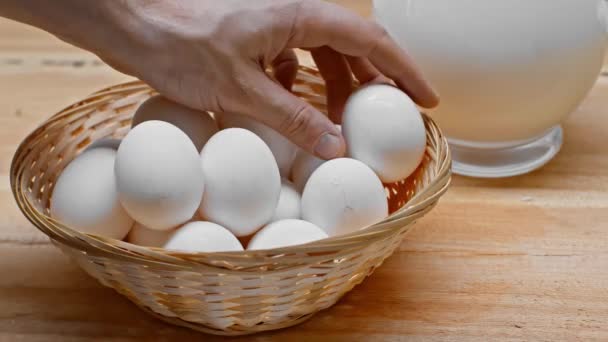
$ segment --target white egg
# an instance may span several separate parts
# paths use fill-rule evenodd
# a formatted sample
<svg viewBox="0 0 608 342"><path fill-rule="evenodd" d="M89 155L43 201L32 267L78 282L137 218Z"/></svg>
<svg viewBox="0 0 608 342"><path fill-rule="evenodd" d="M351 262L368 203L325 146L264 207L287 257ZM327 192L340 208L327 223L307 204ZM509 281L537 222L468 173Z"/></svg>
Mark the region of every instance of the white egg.
<svg viewBox="0 0 608 342"><path fill-rule="evenodd" d="M197 221L186 224L180 228L172 235L164 246L165 249L186 252L219 252L242 251L243 247L236 237L227 229L217 224L211 222Z"/></svg>
<svg viewBox="0 0 608 342"><path fill-rule="evenodd" d="M85 150L86 151L102 147L110 148L116 150L119 148L121 141L120 139L110 138L104 138L95 141L88 146Z"/></svg>
<svg viewBox="0 0 608 342"><path fill-rule="evenodd" d="M151 229L166 230L173 228L189 220L195 213L200 203L204 188L204 182L200 162L200 158L195 146L185 133L171 124L161 121L152 120L140 124L133 128L123 140L118 150L115 165L115 171L119 196L121 202L129 215L142 224Z"/></svg>
<svg viewBox="0 0 608 342"><path fill-rule="evenodd" d="M322 228L331 236L346 234L366 227L382 220L388 215L388 205L384 188L379 178L369 167L357 160L346 158L342 158L329 161L320 166L311 176L306 185L302 198L302 219L311 222Z"/></svg>
<svg viewBox="0 0 608 342"><path fill-rule="evenodd" d="M309 178L316 169L322 164L327 161L322 159L318 158L311 154L303 150L299 150L294 161L293 166L291 172L291 179L298 191L302 192Z"/></svg>
<svg viewBox="0 0 608 342"><path fill-rule="evenodd" d="M133 224L133 220L121 206L116 189L116 182L114 172L116 153L115 149L99 147L82 153L68 165L58 178L53 191L50 207L50 212L52 217L71 228L83 232L118 239L124 239Z"/></svg>
<svg viewBox="0 0 608 342"><path fill-rule="evenodd" d="M404 92L390 85L369 85L359 89L349 98L345 107L342 124L349 157L362 161L374 170L384 183L392 183L406 178L413 173L421 162L426 148L426 132L423 120L419 111L414 103Z"/></svg>
<svg viewBox="0 0 608 342"><path fill-rule="evenodd" d="M281 180L276 162L269 148L258 136L247 130L238 128L232 128L220 131L210 139L201 152L201 163L206 184L206 188L200 209L201 215L207 220L220 224L228 229L237 236L248 236L264 225L272 218L279 199L281 184Z"/></svg>
<svg viewBox="0 0 608 342"><path fill-rule="evenodd" d="M291 170L291 178L296 188L300 192L302 192L310 176L319 166L325 162L325 160L318 158L311 154L299 148L294 161ZM340 124L335 126L340 130L341 130Z"/></svg>
<svg viewBox="0 0 608 342"><path fill-rule="evenodd" d="M327 233L317 226L309 222L295 219L288 219L271 223L256 233L248 245L248 250L260 250L278 248L304 244L323 239L328 237Z"/></svg>
<svg viewBox="0 0 608 342"><path fill-rule="evenodd" d="M127 236L126 241L133 244L141 246L152 247L161 247L167 242L170 237L174 232L174 230L162 230L164 231L150 229L136 222Z"/></svg>
<svg viewBox="0 0 608 342"><path fill-rule="evenodd" d="M181 129L192 141L199 152L205 144L218 130L217 122L211 117L209 113L192 109L174 102L164 97L157 95L145 101L137 110L132 120L132 128L143 122L153 120L157 120L167 122Z"/></svg>
<svg viewBox="0 0 608 342"><path fill-rule="evenodd" d="M271 222L287 219L299 219L301 216L301 196L292 183L282 178L282 182L279 199L276 209L273 216L270 221Z"/></svg>
<svg viewBox="0 0 608 342"><path fill-rule="evenodd" d="M251 131L257 135L268 145L274 156L279 167L280 172L282 177L288 177L293 162L295 158L298 147L278 132L267 126L255 120L244 115L222 113L219 119L220 125L223 128L243 128Z"/></svg>

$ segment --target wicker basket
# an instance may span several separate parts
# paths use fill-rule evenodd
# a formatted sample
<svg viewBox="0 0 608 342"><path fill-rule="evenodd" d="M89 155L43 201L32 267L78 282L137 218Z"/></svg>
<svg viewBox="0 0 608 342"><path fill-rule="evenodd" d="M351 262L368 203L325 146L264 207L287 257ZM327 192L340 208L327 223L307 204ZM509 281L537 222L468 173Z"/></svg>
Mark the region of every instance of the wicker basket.
<svg viewBox="0 0 608 342"><path fill-rule="evenodd" d="M386 186L391 215L382 222L358 232L305 245L265 251L185 254L168 252L161 249L140 247L119 241L80 233L49 218L49 204L55 180L66 165L95 140L106 137L123 137L129 130L132 115L139 104L155 92L141 82L131 82L100 91L54 115L25 139L17 151L11 167L11 184L16 201L27 218L93 277L127 297L143 309L165 321L212 334L239 335L288 327L304 321L317 312L331 306L347 292L369 275L398 247L404 235L415 221L432 209L449 184L451 163L447 142L433 122L425 116L428 145L424 161L415 174L406 180ZM322 111L326 110L324 87L317 71L302 66L293 91Z"/></svg>

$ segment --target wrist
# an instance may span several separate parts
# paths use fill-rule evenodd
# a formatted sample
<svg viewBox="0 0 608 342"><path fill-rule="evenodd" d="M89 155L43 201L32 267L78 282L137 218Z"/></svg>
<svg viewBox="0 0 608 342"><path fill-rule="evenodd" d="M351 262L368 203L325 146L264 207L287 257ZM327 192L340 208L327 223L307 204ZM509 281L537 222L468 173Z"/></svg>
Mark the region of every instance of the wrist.
<svg viewBox="0 0 608 342"><path fill-rule="evenodd" d="M62 0L66 8L62 6L61 13L56 16L57 20L53 22L57 25L48 31L67 42L96 54L103 59L115 59L132 49L135 41L132 34L127 30L126 25L134 22L129 7L125 6L126 0L112 0L108 1L90 0Z"/></svg>
<svg viewBox="0 0 608 342"><path fill-rule="evenodd" d="M57 1L35 0L8 0L0 3L0 15L17 21L37 27L55 35L61 39L80 46L86 43L84 36L91 30L86 27L95 26L95 22L104 16L105 9L103 4L107 1L83 0L63 0Z"/></svg>
<svg viewBox="0 0 608 342"><path fill-rule="evenodd" d="M91 51L105 60L120 61L124 62L129 55L137 49L133 26L137 23L130 0L60 0L56 1L40 0L6 0L0 2L0 16L14 20L40 28L75 46Z"/></svg>

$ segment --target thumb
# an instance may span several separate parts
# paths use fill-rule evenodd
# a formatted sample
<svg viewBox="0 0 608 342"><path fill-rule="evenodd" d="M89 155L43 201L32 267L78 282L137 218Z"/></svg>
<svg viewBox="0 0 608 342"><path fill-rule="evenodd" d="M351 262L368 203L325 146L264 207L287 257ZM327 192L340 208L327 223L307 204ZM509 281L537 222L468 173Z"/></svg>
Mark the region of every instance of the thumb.
<svg viewBox="0 0 608 342"><path fill-rule="evenodd" d="M308 103L294 95L272 80L264 72L258 72L256 76L256 91L252 99L253 105L248 115L265 124L277 131L308 152L322 159L331 159L344 156L346 147L342 134L327 117Z"/></svg>

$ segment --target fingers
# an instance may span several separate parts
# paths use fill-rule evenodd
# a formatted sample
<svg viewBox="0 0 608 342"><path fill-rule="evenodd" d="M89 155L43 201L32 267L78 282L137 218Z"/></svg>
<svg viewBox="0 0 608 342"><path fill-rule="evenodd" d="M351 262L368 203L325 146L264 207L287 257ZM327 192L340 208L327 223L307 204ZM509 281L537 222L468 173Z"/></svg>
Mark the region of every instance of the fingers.
<svg viewBox="0 0 608 342"><path fill-rule="evenodd" d="M373 21L367 20L340 6L322 1L307 0L302 2L294 27L294 33L289 43L289 47L299 47L310 48L328 46L340 53L351 56L367 58L378 71L390 78L415 101L423 107L435 107L439 101L438 96L423 76L411 57L397 45L382 27Z"/></svg>
<svg viewBox="0 0 608 342"><path fill-rule="evenodd" d="M361 84L376 83L381 83L390 84L391 80L386 77L379 72L371 63L367 58L362 57L358 57L346 56L346 58L354 75Z"/></svg>
<svg viewBox="0 0 608 342"><path fill-rule="evenodd" d="M368 55L369 60L385 75L395 81L396 85L411 96L414 101L423 107L428 108L436 107L439 103L439 97L426 80L417 66L411 57L397 46L397 45L384 30L382 37Z"/></svg>
<svg viewBox="0 0 608 342"><path fill-rule="evenodd" d="M326 88L328 103L328 110L329 118L335 123L341 123L341 118L345 104L353 89L353 81L351 71L345 57L341 54L327 47L323 47L312 50L311 54L326 84Z"/></svg>
<svg viewBox="0 0 608 342"><path fill-rule="evenodd" d="M256 87L252 89L255 93L249 94L253 104L247 114L264 123L285 136L297 145L309 152L323 159L331 159L343 156L345 152L345 143L341 134L333 123L327 117L303 100L294 95L277 83L270 80L268 76L260 71L251 76Z"/></svg>
<svg viewBox="0 0 608 342"><path fill-rule="evenodd" d="M272 63L273 72L274 76L279 83L286 89L291 90L297 74L299 62L295 53L292 49L288 49L281 52L275 59Z"/></svg>

